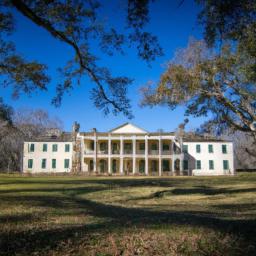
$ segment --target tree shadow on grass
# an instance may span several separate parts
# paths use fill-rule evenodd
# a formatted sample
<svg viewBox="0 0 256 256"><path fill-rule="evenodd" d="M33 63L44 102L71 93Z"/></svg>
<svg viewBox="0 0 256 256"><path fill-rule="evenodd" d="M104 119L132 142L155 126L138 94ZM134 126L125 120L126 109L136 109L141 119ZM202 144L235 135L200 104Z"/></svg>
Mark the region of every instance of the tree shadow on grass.
<svg viewBox="0 0 256 256"><path fill-rule="evenodd" d="M0 217L0 223L4 223L7 220L12 223L16 223L21 225L30 221L35 224L34 228L21 231L18 230L0 231L0 255L11 255L18 254L29 255L36 252L40 252L40 255L46 254L49 250L57 248L67 241L78 242L80 238L89 240L96 234L100 234L101 238L111 232L119 232L120 230L140 228L147 229L165 227L171 229L173 225L184 226L209 228L224 233L229 233L242 238L249 244L256 244L256 221L253 215L248 220L226 218L215 212L209 213L209 211L154 211L146 208L126 207L105 204L86 199L79 198L79 195L84 195L95 192L103 192L110 189L136 187L163 187L163 190L152 194L146 197L139 197L130 200L139 200L157 198L168 196L197 194L208 195L213 195L237 193L255 192L256 188L241 188L236 189L216 188L208 186L194 186L190 188L178 188L175 186L190 184L192 180L186 179L170 179L154 178L145 180L142 178L133 180L124 178L120 179L99 179L95 178L91 180L58 180L56 178L53 180L29 180L16 184L43 184L48 187L36 188L15 188L0 190L0 200L9 205L21 204L26 207L38 207L49 208L61 217L67 217L73 215L78 215L90 216L96 219L93 222L82 224L53 225L46 228L39 226L47 213L43 212L41 217L35 217L30 214L12 215L4 216ZM236 208L232 205L223 205L215 206L220 209L232 211ZM51 187L51 185L79 185L79 187ZM248 210L254 210L255 204L248 205ZM193 180L196 184L200 184L201 179Z"/></svg>
<svg viewBox="0 0 256 256"><path fill-rule="evenodd" d="M38 221L42 220L41 219L40 217L35 215L35 214L26 213L24 214L9 214L1 215L0 218L0 224L18 224L22 222L23 223L28 223Z"/></svg>
<svg viewBox="0 0 256 256"><path fill-rule="evenodd" d="M99 176L77 176L68 175L64 176L36 176L26 177L22 176L18 177L8 177L4 176L0 183L0 187L8 185L24 185L31 184L54 185L83 185L94 184L110 186L126 187L149 186L155 186L170 187L189 184L199 184L207 182L208 183L222 183L223 185L228 184L239 184L240 180L241 179L250 181L255 180L256 182L256 176L241 177L237 176L227 177L209 177L169 177L153 177L147 176L129 177L115 176L117 177Z"/></svg>
<svg viewBox="0 0 256 256"><path fill-rule="evenodd" d="M256 188L241 188L237 189L221 188L216 188L205 186L193 186L195 187L187 188L175 188L164 190L158 191L146 196L142 196L129 199L128 198L129 201L148 200L153 199L162 198L166 196L169 196L182 195L180 196L197 194L204 195L219 195L223 194L228 195L238 193L245 193L256 192Z"/></svg>
<svg viewBox="0 0 256 256"><path fill-rule="evenodd" d="M184 211L153 211L148 209L138 208L128 208L120 206L108 205L90 200L77 198L75 194L70 195L63 195L63 197L51 197L50 199L46 196L27 196L22 198L18 196L4 196L3 200L8 200L12 203L18 202L19 199L28 204L38 206L47 206L57 210L61 209L60 214L64 216L70 214L71 208L75 214L79 211L81 213L92 216L103 221L82 225L65 225L58 227L51 227L47 229L39 229L20 231L12 231L5 233L0 231L0 255L11 255L18 254L28 255L38 251L42 254L47 254L47 250L56 248L66 241L71 240L75 243L81 238L89 239L94 235L100 233L102 237L110 232L118 232L127 228L156 228L163 226L171 228L172 225L198 227L203 227L208 228L225 233L229 233L241 237L249 243L254 244L256 241L256 223L255 219L245 220L241 220L223 219L210 216L207 212L198 214Z"/></svg>
<svg viewBox="0 0 256 256"><path fill-rule="evenodd" d="M98 185L104 185L110 187L126 187L157 186L168 187L173 186L184 185L184 182L192 182L184 178L174 179L166 178L162 178L140 177L135 177L134 179L130 178L118 177L90 177L86 178L82 176L80 180L75 176L77 178L71 177L68 179L55 177L43 178L45 177L37 178L24 178L24 177L10 181L8 180L0 183L0 189L2 185L3 186L14 185L27 185L31 184L46 185L87 185L91 184ZM197 181L194 178L193 182Z"/></svg>

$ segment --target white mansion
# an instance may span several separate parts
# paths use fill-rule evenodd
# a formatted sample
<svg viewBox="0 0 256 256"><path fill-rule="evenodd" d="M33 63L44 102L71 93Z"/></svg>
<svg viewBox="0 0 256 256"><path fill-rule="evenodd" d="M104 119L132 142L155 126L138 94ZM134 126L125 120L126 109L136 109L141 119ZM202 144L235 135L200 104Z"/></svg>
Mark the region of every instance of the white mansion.
<svg viewBox="0 0 256 256"><path fill-rule="evenodd" d="M23 171L32 173L47 172L83 172L89 174L146 175L234 175L233 152L233 146L232 142L207 137L184 134L184 136L178 136L174 133L158 132L148 132L130 123L126 123L108 132L99 132L95 129L90 132L79 132L79 125L75 122L72 133L59 133L42 137L24 142Z"/></svg>

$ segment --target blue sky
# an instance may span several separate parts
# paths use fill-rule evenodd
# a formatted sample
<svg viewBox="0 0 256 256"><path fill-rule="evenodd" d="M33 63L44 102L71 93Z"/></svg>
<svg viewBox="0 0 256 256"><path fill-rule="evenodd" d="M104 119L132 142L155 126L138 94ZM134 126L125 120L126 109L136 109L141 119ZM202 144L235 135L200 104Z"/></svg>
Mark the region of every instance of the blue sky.
<svg viewBox="0 0 256 256"><path fill-rule="evenodd" d="M185 47L190 36L194 36L198 39L202 38L202 28L198 26L196 19L199 9L192 0L186 0L178 9L179 0L158 0L151 5L150 14L151 20L146 29L157 36L164 51L165 55L152 63L150 67L136 56L136 52L133 48L127 49L125 57L118 54L112 57L104 56L100 53L97 54L101 59L101 64L110 68L114 75L125 75L134 79L133 83L130 87L128 96L131 100L134 117L131 121L122 115L114 116L111 114L107 116L95 108L89 98L90 97L89 90L93 86L91 81L85 77L80 86L76 86L69 96L65 94L61 107L57 108L51 105L51 100L54 96L55 92L55 86L60 79L59 74L56 69L65 65L66 61L72 58L73 54L73 50L68 46L51 37L47 32L33 24L27 19L17 13L15 14L16 20L16 30L11 38L16 44L18 52L22 53L27 59L34 60L47 64L49 68L49 73L52 79L47 92L35 92L30 97L22 94L18 100L12 99L11 95L12 91L11 88L1 88L1 95L5 102L16 108L30 107L31 108L41 108L46 110L53 116L57 116L63 121L65 130L69 131L74 120L79 122L81 126L81 130L86 131L95 127L100 131L106 131L123 123L129 121L149 131L155 131L160 128L166 131L172 131L176 129L178 124L184 120L184 108L180 106L177 110L172 111L166 107L144 108L139 107L140 98L139 88L150 80L157 81L164 70L164 64L173 57L175 50L180 47ZM120 4L123 1L112 1L113 5L111 4L101 12L104 19L116 26L122 23L122 15ZM187 129L195 129L205 120L202 118L190 118ZM103 4L109 3L111 1L104 1Z"/></svg>

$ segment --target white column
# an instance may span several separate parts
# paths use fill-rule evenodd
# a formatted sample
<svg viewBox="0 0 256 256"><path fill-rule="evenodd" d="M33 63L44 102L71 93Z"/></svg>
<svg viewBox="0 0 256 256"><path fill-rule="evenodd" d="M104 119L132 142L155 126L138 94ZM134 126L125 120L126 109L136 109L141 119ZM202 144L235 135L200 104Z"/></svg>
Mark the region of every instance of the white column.
<svg viewBox="0 0 256 256"><path fill-rule="evenodd" d="M108 172L110 175L111 171L111 139L109 134L108 143Z"/></svg>
<svg viewBox="0 0 256 256"><path fill-rule="evenodd" d="M159 176L163 175L162 174L162 140L160 136L159 141Z"/></svg>
<svg viewBox="0 0 256 256"><path fill-rule="evenodd" d="M175 164L174 166L175 162L174 164L175 160L174 153L172 155L172 168L171 166L172 170L172 174L173 176L175 172L174 168Z"/></svg>
<svg viewBox="0 0 256 256"><path fill-rule="evenodd" d="M148 175L148 138L146 134L145 139L145 174Z"/></svg>
<svg viewBox="0 0 256 256"><path fill-rule="evenodd" d="M137 137L133 136L132 145L133 143L133 174L137 173L136 172L136 138Z"/></svg>
<svg viewBox="0 0 256 256"><path fill-rule="evenodd" d="M184 154L183 151L180 155L180 175L183 175L183 162L184 158Z"/></svg>
<svg viewBox="0 0 256 256"><path fill-rule="evenodd" d="M93 171L96 172L97 170L97 139L96 134L95 132L94 139L94 152L93 167Z"/></svg>
<svg viewBox="0 0 256 256"><path fill-rule="evenodd" d="M120 136L120 174L123 174L123 136Z"/></svg>
<svg viewBox="0 0 256 256"><path fill-rule="evenodd" d="M172 173L173 175L176 174L175 167L176 153L174 149L177 148L176 145L174 138L172 141Z"/></svg>

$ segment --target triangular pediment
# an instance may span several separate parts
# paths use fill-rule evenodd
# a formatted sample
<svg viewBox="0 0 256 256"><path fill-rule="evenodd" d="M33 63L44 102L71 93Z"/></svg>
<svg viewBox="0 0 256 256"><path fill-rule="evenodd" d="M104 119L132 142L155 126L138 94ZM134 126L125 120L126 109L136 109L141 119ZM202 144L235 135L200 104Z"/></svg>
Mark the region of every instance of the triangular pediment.
<svg viewBox="0 0 256 256"><path fill-rule="evenodd" d="M143 134L147 133L147 131L136 126L130 123L126 123L118 127L111 130L110 129L110 133L127 134Z"/></svg>

